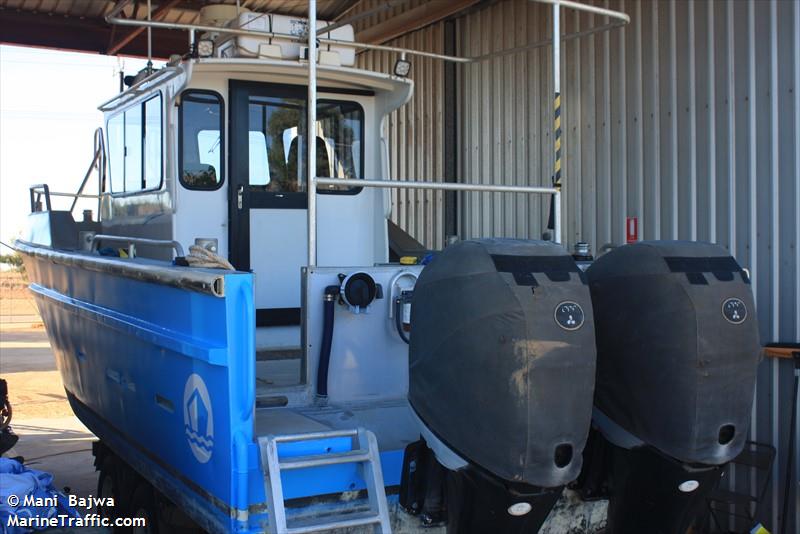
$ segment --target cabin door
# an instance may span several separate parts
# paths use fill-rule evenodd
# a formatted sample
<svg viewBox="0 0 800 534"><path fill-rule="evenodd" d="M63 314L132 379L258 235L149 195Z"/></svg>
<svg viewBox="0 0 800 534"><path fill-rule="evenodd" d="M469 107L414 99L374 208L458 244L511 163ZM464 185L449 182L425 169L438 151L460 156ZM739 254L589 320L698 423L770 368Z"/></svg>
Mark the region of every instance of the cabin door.
<svg viewBox="0 0 800 534"><path fill-rule="evenodd" d="M237 269L255 271L256 326L300 324L301 267L307 264L306 133L306 89L302 87L251 82L231 81L229 102L230 174L229 196L230 202L230 260Z"/></svg>

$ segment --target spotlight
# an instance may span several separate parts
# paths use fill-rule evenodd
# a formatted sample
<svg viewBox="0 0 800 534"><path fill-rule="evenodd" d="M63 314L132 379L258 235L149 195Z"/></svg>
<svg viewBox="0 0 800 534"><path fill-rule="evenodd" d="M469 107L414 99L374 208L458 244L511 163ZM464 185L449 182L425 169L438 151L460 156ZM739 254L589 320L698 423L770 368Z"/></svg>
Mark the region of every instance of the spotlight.
<svg viewBox="0 0 800 534"><path fill-rule="evenodd" d="M196 49L197 55L202 58L206 58L212 56L214 52L214 42L209 39L202 39L197 42Z"/></svg>
<svg viewBox="0 0 800 534"><path fill-rule="evenodd" d="M396 76L403 77L407 77L410 72L411 67L411 63L405 57L404 53L396 62L393 69Z"/></svg>

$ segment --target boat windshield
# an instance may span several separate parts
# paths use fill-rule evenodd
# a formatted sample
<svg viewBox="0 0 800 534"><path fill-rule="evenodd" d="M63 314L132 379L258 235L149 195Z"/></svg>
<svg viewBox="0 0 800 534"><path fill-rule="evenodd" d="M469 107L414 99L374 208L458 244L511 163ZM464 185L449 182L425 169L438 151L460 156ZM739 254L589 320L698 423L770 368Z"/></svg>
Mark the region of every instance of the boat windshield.
<svg viewBox="0 0 800 534"><path fill-rule="evenodd" d="M306 192L306 99L250 95L248 103L248 183L252 189L276 193ZM214 189L221 184L223 140L220 103L215 95L191 93L184 96L181 112L181 179L186 187L197 189ZM317 156L316 176L349 179L363 178L363 160L364 110L357 102L322 100L318 102L316 130ZM325 186L322 191L348 191L349 187Z"/></svg>

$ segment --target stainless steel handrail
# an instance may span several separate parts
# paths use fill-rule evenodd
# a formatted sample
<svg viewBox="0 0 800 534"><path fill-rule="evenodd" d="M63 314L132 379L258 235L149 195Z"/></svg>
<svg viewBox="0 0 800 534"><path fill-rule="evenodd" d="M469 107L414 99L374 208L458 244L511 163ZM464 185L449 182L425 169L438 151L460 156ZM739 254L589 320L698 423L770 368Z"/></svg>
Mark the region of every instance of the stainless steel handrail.
<svg viewBox="0 0 800 534"><path fill-rule="evenodd" d="M102 128L97 128L94 133L94 155L91 163L77 192L74 196L73 202L69 210L70 212L74 211L79 198L83 198L83 191L91 175L93 170L97 169L99 174L98 177L98 194L102 192L102 185L105 173L105 148ZM100 205L98 201L98 217L99 219ZM101 198L100 194L95 197Z"/></svg>
<svg viewBox="0 0 800 534"><path fill-rule="evenodd" d="M535 194L546 194L553 195L553 222L554 242L561 243L561 191L559 187L521 186L461 183L427 182L404 180L378 180L344 179L329 177L311 177L309 190L316 192L316 185L335 185L353 187L363 187L436 190ZM316 255L311 252L316 249L316 202L308 202L308 232L309 266L315 266Z"/></svg>
<svg viewBox="0 0 800 534"><path fill-rule="evenodd" d="M593 14L606 16L617 19L624 22L625 24L630 23L630 17L626 13L583 3L571 0L530 0L536 2L548 4L565 8L575 9L573 10L588 12Z"/></svg>
<svg viewBox="0 0 800 534"><path fill-rule="evenodd" d="M31 194L31 212L36 211L36 205L43 194L45 197L46 205L48 212L52 209L50 197L86 198L95 199L99 199L110 195L110 193L93 194L58 192L50 191L47 184L36 184L29 187ZM32 198L36 195L36 199Z"/></svg>
<svg viewBox="0 0 800 534"><path fill-rule="evenodd" d="M94 194L84 193L79 194L75 193L59 192L49 191L50 196L62 197L77 198L85 198L96 199L112 195L109 193Z"/></svg>
<svg viewBox="0 0 800 534"><path fill-rule="evenodd" d="M328 177L317 177L315 180L318 185L336 185L352 187L365 187L388 188L441 190L458 191L513 193L546 194L556 194L559 190L554 187L500 185L465 183L431 182L404 180L377 180L355 179L344 179Z"/></svg>
<svg viewBox="0 0 800 534"><path fill-rule="evenodd" d="M109 194L102 191L105 174L105 148L102 128L96 128L94 135L94 145L95 149L92 161L76 193L71 193L51 191L47 184L37 184L30 186L30 192L31 212L39 211L37 210L42 195L44 195L46 204L47 211L52 211L51 197L63 197L72 198L73 201L68 211L72 213L76 206L79 199L83 198L98 199L97 213L99 218L101 206L101 199ZM87 194L83 192L94 169L98 171L98 194Z"/></svg>
<svg viewBox="0 0 800 534"><path fill-rule="evenodd" d="M294 35L275 32L221 27L195 24L175 23L159 21L152 21L133 19L126 19L115 17L107 17L106 21L112 24L127 26L206 32L267 38L279 38L302 43L306 43L306 38ZM424 57L462 63L470 63L473 59L399 48L390 46L339 40L327 38L318 38L317 40L320 44L341 46L355 48L403 53Z"/></svg>
<svg viewBox="0 0 800 534"><path fill-rule="evenodd" d="M308 7L309 11L307 44L308 48L308 86L307 131L311 137L316 130L317 97L317 62L311 59L317 57L317 50L318 44L316 30L316 0L308 0ZM312 267L316 265L317 252L316 247L316 203L317 199L316 188L316 142L308 142L306 151L308 175L307 190L307 231L308 265Z"/></svg>
<svg viewBox="0 0 800 534"><path fill-rule="evenodd" d="M120 18L118 15L125 3L117 7L104 18L108 23L127 26L181 30L192 32L207 32L268 38L278 38L303 43L308 42L307 37L275 32L238 28L231 28L207 25ZM385 45L366 43L328 38L316 38L319 44L370 50L384 51L430 58L459 63L471 63L484 60L491 56L466 57L454 56ZM606 25L600 27L565 35L561 38L566 39L584 36L595 32L614 28L630 22L630 17L625 13L589 5L569 0L530 0L533 1L610 17L620 22ZM533 47L546 45L537 43ZM519 49L515 49L507 53L513 53ZM520 52L527 48L520 48ZM135 86L127 91L133 90Z"/></svg>
<svg viewBox="0 0 800 534"><path fill-rule="evenodd" d="M183 248L179 242L170 240L162 240L134 237L100 234L95 234L91 240L91 248L93 252L97 250L99 241L106 241L126 243L145 246L157 246L174 248L177 256L181 257L185 256Z"/></svg>
<svg viewBox="0 0 800 534"><path fill-rule="evenodd" d="M52 194L49 190L49 185L42 183L44 184L37 184L29 186L31 214L37 211L37 207L41 200L41 196L44 194L47 211L51 211L52 207L50 198Z"/></svg>
<svg viewBox="0 0 800 534"><path fill-rule="evenodd" d="M158 82L163 83L176 77L184 72L182 68L178 66L167 66L155 71L151 74L127 89L104 102L98 106L98 110L103 111L107 111L113 108L112 104L116 104L121 101L127 101L143 93L145 87L152 83ZM149 21L138 21L143 23L146 27ZM119 19L123 21L128 19Z"/></svg>

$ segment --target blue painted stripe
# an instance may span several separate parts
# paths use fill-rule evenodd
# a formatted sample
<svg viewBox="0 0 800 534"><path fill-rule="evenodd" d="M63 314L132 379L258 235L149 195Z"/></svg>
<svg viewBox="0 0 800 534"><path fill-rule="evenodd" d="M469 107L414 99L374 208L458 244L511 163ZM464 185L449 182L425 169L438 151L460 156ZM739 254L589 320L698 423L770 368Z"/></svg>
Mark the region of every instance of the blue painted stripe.
<svg viewBox="0 0 800 534"><path fill-rule="evenodd" d="M149 343L185 356L202 360L215 365L224 365L227 361L228 350L225 346L209 343L198 343L197 338L191 337L177 331L163 328L151 323L113 310L76 299L37 284L32 283L29 288L36 294L83 318L89 319L108 327L139 338Z"/></svg>

